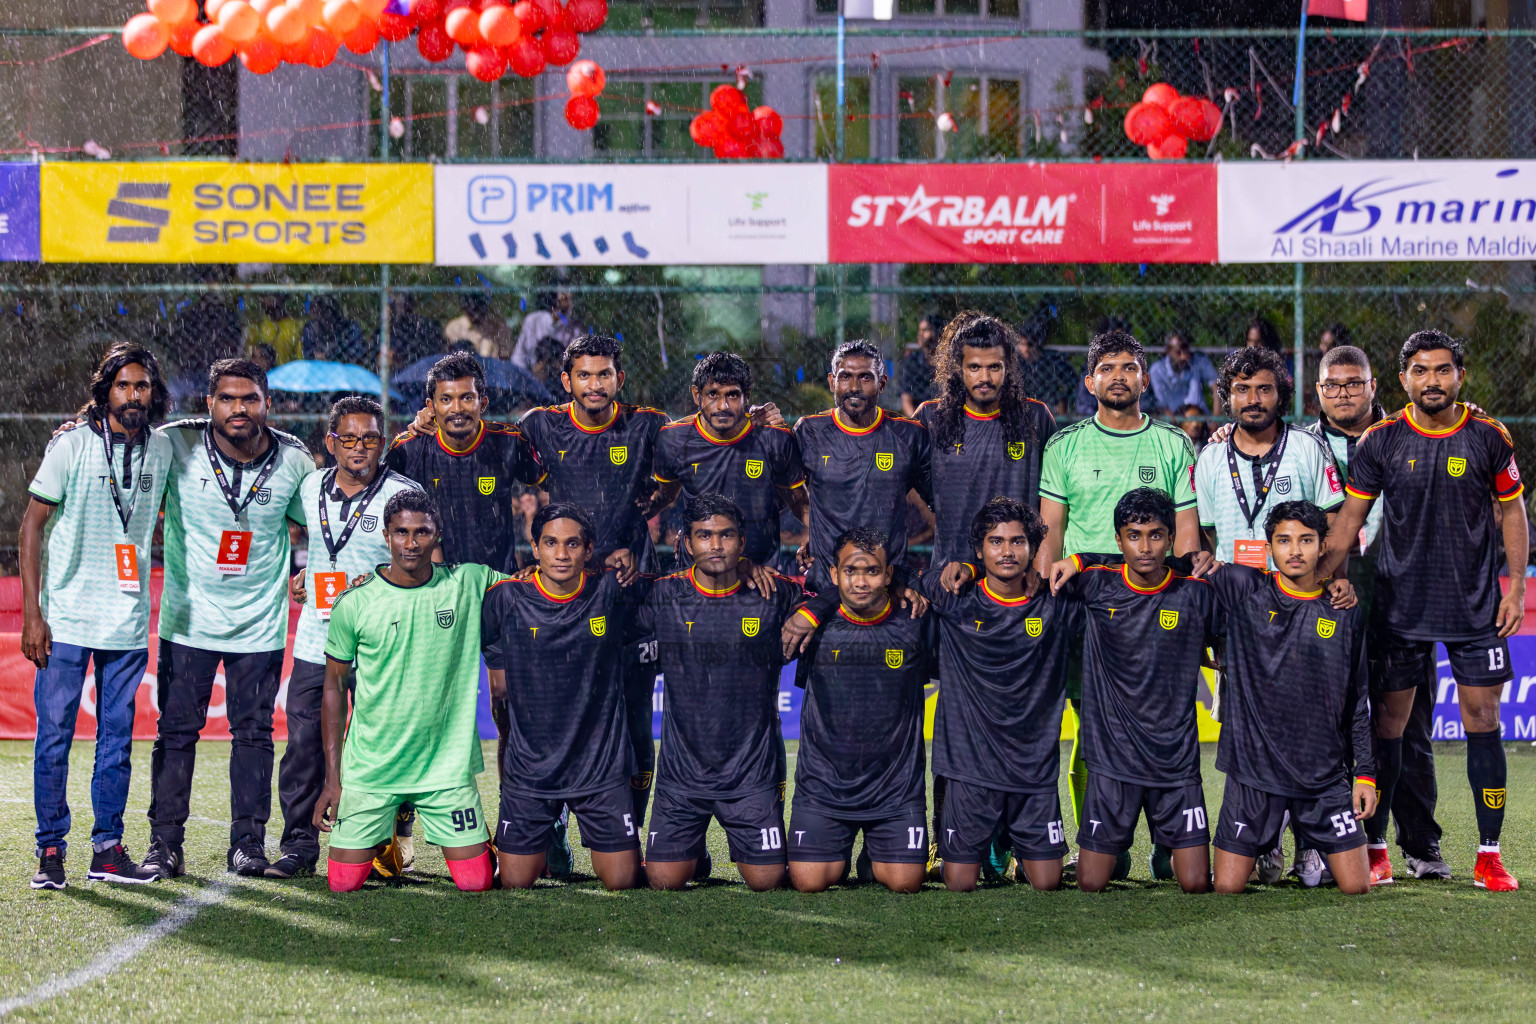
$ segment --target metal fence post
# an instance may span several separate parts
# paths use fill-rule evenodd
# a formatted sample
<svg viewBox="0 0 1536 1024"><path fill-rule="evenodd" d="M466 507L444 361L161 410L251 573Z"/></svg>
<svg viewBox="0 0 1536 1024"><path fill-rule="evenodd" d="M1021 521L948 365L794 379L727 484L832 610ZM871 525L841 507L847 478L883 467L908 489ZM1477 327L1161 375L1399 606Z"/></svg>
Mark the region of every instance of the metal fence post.
<svg viewBox="0 0 1536 1024"><path fill-rule="evenodd" d="M1294 380L1292 416L1297 423L1302 421L1304 409L1305 364L1305 325L1304 264L1299 262L1294 265L1293 294L1293 317L1294 327L1293 350L1293 368ZM1296 141L1305 140L1307 129L1305 110L1305 53L1307 10L1304 2L1298 36L1293 101ZM1304 158L1304 150L1298 149L1296 155L1298 159Z"/></svg>
<svg viewBox="0 0 1536 1024"><path fill-rule="evenodd" d="M389 427L390 401L390 370L392 359L390 339L390 267L386 262L380 265L379 282L379 350L377 360L377 371L380 381L379 401L384 415L383 427L386 437L391 433ZM390 158L390 43L386 40L382 41L381 61L382 71L381 86L380 159L387 162Z"/></svg>

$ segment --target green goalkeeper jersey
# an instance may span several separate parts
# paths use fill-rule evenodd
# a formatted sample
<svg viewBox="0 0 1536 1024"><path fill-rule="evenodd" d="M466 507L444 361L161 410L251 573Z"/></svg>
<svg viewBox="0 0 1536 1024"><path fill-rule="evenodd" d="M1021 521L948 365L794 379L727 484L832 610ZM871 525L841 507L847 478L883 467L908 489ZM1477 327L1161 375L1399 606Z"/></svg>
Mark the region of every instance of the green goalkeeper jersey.
<svg viewBox="0 0 1536 1024"><path fill-rule="evenodd" d="M342 782L345 789L381 793L416 793L467 786L484 769L476 720L480 668L482 600L489 586L508 577L482 564L436 565L429 581L417 587L398 587L377 571L338 596L330 617L325 652L328 658L356 664L356 693L342 758Z"/></svg>

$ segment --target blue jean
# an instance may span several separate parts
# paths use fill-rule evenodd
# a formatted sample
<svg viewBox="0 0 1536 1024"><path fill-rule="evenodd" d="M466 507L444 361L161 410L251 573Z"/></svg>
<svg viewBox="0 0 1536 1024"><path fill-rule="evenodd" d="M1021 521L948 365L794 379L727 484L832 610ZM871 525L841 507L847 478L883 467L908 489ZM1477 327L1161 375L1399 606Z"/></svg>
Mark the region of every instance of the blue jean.
<svg viewBox="0 0 1536 1024"><path fill-rule="evenodd" d="M37 820L36 841L39 850L56 845L63 853L72 821L67 799L68 762L88 665L93 659L97 696L97 740L91 790L94 818L92 845L105 848L122 840L123 817L131 776L131 746L136 694L147 667L148 650L96 650L54 641L47 668L36 671L34 693L37 722L34 758L34 801Z"/></svg>

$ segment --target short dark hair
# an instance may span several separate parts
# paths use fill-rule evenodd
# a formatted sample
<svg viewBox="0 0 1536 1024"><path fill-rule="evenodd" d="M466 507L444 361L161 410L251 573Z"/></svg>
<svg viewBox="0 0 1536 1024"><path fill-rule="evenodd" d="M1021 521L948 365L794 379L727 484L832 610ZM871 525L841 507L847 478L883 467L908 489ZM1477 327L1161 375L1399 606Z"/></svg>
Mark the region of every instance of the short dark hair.
<svg viewBox="0 0 1536 1024"><path fill-rule="evenodd" d="M1172 536L1176 531L1176 510L1172 498L1164 490L1148 487L1139 487L1129 491L1120 498L1113 511L1113 527L1116 533L1125 525L1158 522L1165 526Z"/></svg>
<svg viewBox="0 0 1536 1024"><path fill-rule="evenodd" d="M829 365L833 372L840 362L850 357L866 357L874 362L881 376L885 376L885 362L883 354L878 346L868 339L852 339L839 344L832 354Z"/></svg>
<svg viewBox="0 0 1536 1024"><path fill-rule="evenodd" d="M1460 370L1464 365L1464 346L1462 342L1438 330L1426 329L1410 335L1401 348L1399 356L1400 370L1405 372L1412 356L1420 352L1443 349L1451 352L1454 364Z"/></svg>
<svg viewBox="0 0 1536 1024"><path fill-rule="evenodd" d="M1218 373L1217 391L1223 405L1230 409L1230 395L1233 382L1239 378L1250 378L1260 371L1271 371L1275 379L1279 398L1278 411L1283 415L1289 407L1293 392L1293 382L1289 368L1280 354L1268 348L1254 347L1244 347L1229 354Z"/></svg>
<svg viewBox="0 0 1536 1024"><path fill-rule="evenodd" d="M230 358L216 361L209 366L207 382L207 395L212 398L216 393L218 380L224 377L235 377L250 380L255 384L264 396L269 392L266 372L257 364L251 360L240 358Z"/></svg>
<svg viewBox="0 0 1536 1024"><path fill-rule="evenodd" d="M1348 326L1341 322L1335 321L1325 328L1325 333L1331 334L1334 339L1335 346L1347 346L1352 344L1352 334Z"/></svg>
<svg viewBox="0 0 1536 1024"><path fill-rule="evenodd" d="M436 501L423 490L412 488L399 491L390 497L386 502L382 516L384 528L387 530L393 518L404 512L414 512L428 516L439 534L442 530L442 517Z"/></svg>
<svg viewBox="0 0 1536 1024"><path fill-rule="evenodd" d="M988 500L973 518L970 529L970 537L973 550L979 551L987 534L1000 525L1009 522L1018 522L1023 526L1032 553L1038 550L1048 531L1048 527L1039 513L1032 508L1012 498L999 496Z"/></svg>
<svg viewBox="0 0 1536 1024"><path fill-rule="evenodd" d="M1270 540L1280 524L1285 521L1296 521L1317 533L1320 541L1326 539L1328 532L1327 514L1315 504L1304 499L1279 503L1269 513L1265 522L1265 539Z"/></svg>
<svg viewBox="0 0 1536 1024"><path fill-rule="evenodd" d="M1369 372L1371 367L1368 355L1360 348L1347 344L1339 344L1329 349L1321 358L1319 366L1319 375L1336 365L1353 366L1361 368Z"/></svg>
<svg viewBox="0 0 1536 1024"><path fill-rule="evenodd" d="M530 531L533 542L536 546L540 540L543 528L549 523L558 519L570 519L578 523L584 544L592 545L595 541L595 527L591 516L580 506L572 502L553 502L540 509L534 516Z"/></svg>
<svg viewBox="0 0 1536 1024"><path fill-rule="evenodd" d="M1133 355L1144 373L1148 369L1143 347L1137 339L1128 331L1116 328L1104 332L1094 337L1090 343L1087 356L1086 371L1091 376L1096 367L1104 357L1127 352Z"/></svg>
<svg viewBox="0 0 1536 1024"><path fill-rule="evenodd" d="M690 530L692 525L716 516L724 517L732 520L739 531L744 530L744 516L739 506L727 496L718 493L704 492L692 497L687 501L684 511L684 522Z"/></svg>
<svg viewBox="0 0 1536 1024"><path fill-rule="evenodd" d="M1245 331L1245 345L1246 343L1246 334L1255 330L1259 332L1261 346L1276 351L1280 350L1281 344L1278 332L1274 325L1263 316L1255 315L1250 321Z"/></svg>
<svg viewBox="0 0 1536 1024"><path fill-rule="evenodd" d="M104 425L109 411L109 394L119 372L128 365L141 365L150 379L151 393L147 414L147 424L154 425L164 420L169 404L169 395L157 360L153 353L141 346L129 343L113 345L103 357L93 372L90 381L91 396L96 416Z"/></svg>
<svg viewBox="0 0 1536 1024"><path fill-rule="evenodd" d="M562 364L562 373L570 373L575 359L581 357L606 357L612 360L615 371L622 372L622 343L613 337L596 334L590 334L573 340L566 348Z"/></svg>
<svg viewBox="0 0 1536 1024"><path fill-rule="evenodd" d="M856 526L843 531L836 537L832 551L833 560L835 565L841 551L847 546L851 545L857 550L872 554L879 553L883 559L889 560L886 537L878 530L869 526Z"/></svg>
<svg viewBox="0 0 1536 1024"><path fill-rule="evenodd" d="M723 385L738 385L745 396L751 392L751 373L749 365L742 357L732 352L717 351L709 353L698 360L693 369L691 384L702 391L711 383Z"/></svg>
<svg viewBox="0 0 1536 1024"><path fill-rule="evenodd" d="M467 378L473 378L477 394L485 394L486 390L484 370L478 359L467 351L456 351L439 359L429 368L425 382L425 395L429 402L434 398L436 384Z"/></svg>
<svg viewBox="0 0 1536 1024"><path fill-rule="evenodd" d="M383 411L378 401L367 396L349 395L337 401L330 407L327 430L334 433L343 417L350 415L362 414L374 417L380 423L381 431L386 427Z"/></svg>

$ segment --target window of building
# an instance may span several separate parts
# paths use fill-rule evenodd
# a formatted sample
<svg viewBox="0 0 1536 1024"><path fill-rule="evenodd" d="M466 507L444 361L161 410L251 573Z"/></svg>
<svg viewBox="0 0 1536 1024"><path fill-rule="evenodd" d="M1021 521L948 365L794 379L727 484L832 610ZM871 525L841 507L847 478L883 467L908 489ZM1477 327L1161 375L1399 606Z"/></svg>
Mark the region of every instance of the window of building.
<svg viewBox="0 0 1536 1024"><path fill-rule="evenodd" d="M898 17L979 17L1019 19L1022 13L1022 0L896 0L896 13ZM836 16L839 6L838 0L813 0L815 14Z"/></svg>
<svg viewBox="0 0 1536 1024"><path fill-rule="evenodd" d="M944 160L1015 159L1025 155L1024 90L1021 80L988 76L972 77L934 75L921 78L907 77L898 78L898 109L897 156L902 159ZM954 132L938 132L937 116L948 110L957 127Z"/></svg>
<svg viewBox="0 0 1536 1024"><path fill-rule="evenodd" d="M714 160L712 152L694 143L688 131L693 117L709 108L709 94L718 85L735 83L719 81L700 82L614 81L610 80L601 99L602 117L592 131L595 153L617 157L635 156L673 160ZM745 91L750 106L763 103L760 83L750 81ZM659 114L646 114L647 101L654 103L662 109Z"/></svg>
<svg viewBox="0 0 1536 1024"><path fill-rule="evenodd" d="M401 118L405 132L401 138L389 141L393 157L408 160L510 158L531 157L534 153L534 81L509 75L494 83L484 83L470 76L424 75L396 75L391 82L391 116ZM379 153L380 132L388 129L387 119L380 123L381 92L371 90L369 153Z"/></svg>
<svg viewBox="0 0 1536 1024"><path fill-rule="evenodd" d="M848 119L844 125L844 159L848 161L870 160L872 154L871 131L871 83L868 77L845 77L845 106ZM836 160L836 142L837 106L835 74L821 74L815 79L811 113L814 119L814 151L818 160Z"/></svg>

